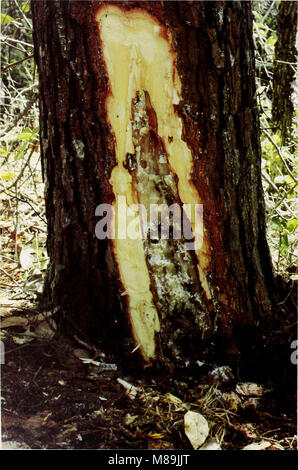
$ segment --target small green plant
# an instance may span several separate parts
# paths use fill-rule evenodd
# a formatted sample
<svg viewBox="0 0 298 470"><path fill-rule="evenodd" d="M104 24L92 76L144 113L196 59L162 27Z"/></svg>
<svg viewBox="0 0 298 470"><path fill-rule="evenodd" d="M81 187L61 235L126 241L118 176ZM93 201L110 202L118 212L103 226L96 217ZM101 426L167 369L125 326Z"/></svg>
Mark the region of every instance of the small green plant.
<svg viewBox="0 0 298 470"><path fill-rule="evenodd" d="M268 239L273 261L277 271L283 273L295 262L295 251L297 247L297 212L296 203L298 179L298 175L295 169L295 156L293 152L294 145L282 146L279 133L272 128L271 119L273 66L275 54L275 44L277 40L276 29L276 21L279 2L254 2L255 7L254 14L254 36L256 56L257 84L257 96L260 113L262 157L262 175L266 206Z"/></svg>

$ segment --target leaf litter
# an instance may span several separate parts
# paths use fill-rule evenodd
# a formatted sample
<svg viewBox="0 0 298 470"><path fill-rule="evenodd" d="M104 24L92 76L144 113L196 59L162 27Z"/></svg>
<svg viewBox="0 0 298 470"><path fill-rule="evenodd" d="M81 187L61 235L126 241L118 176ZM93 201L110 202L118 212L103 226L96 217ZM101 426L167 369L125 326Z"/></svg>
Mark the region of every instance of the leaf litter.
<svg viewBox="0 0 298 470"><path fill-rule="evenodd" d="M263 450L295 449L296 442L294 413L270 413L270 391L263 385L244 382L229 384L229 390L213 383L190 383L185 388L185 381L173 377L163 382L156 379L131 377L119 367L103 369L103 365L114 364L114 359L98 350L89 355L97 360L84 362L82 350L78 352L77 341L71 342L65 338L43 336L17 346L14 342L15 331L19 326L15 325L5 328L5 364L2 368L2 436L4 448L59 449L101 448L128 449L179 449L222 450L226 449ZM246 408L246 402L258 391L258 406ZM28 325L31 317L26 315ZM243 390L250 393L243 395Z"/></svg>

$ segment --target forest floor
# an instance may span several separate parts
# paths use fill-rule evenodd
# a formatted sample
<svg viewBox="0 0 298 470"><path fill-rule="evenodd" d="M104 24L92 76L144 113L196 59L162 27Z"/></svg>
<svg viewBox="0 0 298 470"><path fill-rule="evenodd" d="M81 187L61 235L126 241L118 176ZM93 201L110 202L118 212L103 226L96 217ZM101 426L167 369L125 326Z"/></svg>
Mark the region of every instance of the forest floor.
<svg viewBox="0 0 298 470"><path fill-rule="evenodd" d="M37 206L23 202L24 196L18 196L18 207L14 210L10 196L2 192L0 196L3 212L1 216L0 321L0 346L4 345L5 355L1 370L2 449L193 449L185 424L185 415L190 410L204 416L208 423L209 430L203 449L244 449L247 445L251 449L282 450L296 450L297 442L296 407L297 384L296 380L297 366L291 363L291 341L296 338L296 316L294 304L288 311L286 304L279 334L274 340L278 345L277 350L271 349L261 365L258 359L250 358L249 371L244 369L232 370L226 364L212 364L199 375L177 373L171 376L165 374L141 376L125 371L97 345L88 344L76 336L64 337L56 330L61 311L40 311L37 300L42 290L43 277L46 267L46 228L43 211L43 187L40 178L36 178L32 193L26 188L26 197L30 196Z"/></svg>
<svg viewBox="0 0 298 470"><path fill-rule="evenodd" d="M1 338L5 346L5 361L1 369L2 449L193 449L186 434L184 418L188 409L201 414L208 420L209 432L204 449L242 449L246 447L259 450L297 450L296 404L295 367L289 362L284 372L284 380L278 379L278 383L271 380L254 382L246 380L245 376L235 377L228 366L216 367L198 380L184 376L139 377L134 374L128 375L109 357L100 349L84 342L75 335L71 340L55 334L57 312L40 312L34 303L26 298L11 299L2 295L0 300L2 320Z"/></svg>

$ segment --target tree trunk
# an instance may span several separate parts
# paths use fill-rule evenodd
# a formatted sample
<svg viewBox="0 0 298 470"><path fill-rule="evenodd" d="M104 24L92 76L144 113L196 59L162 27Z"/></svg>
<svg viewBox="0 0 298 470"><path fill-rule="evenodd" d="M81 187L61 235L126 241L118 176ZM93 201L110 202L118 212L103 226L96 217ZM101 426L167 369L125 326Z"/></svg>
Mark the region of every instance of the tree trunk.
<svg viewBox="0 0 298 470"><path fill-rule="evenodd" d="M45 286L45 295L66 312L66 319L90 336L102 340L116 353L132 363L137 359L144 365L181 366L209 360L214 353L237 360L242 348L248 348L257 331L262 335L272 316L273 294L273 273L266 239L257 110L255 95L251 4L247 2L139 2L56 1L32 0L35 54L40 80L41 146L46 192L46 208L49 230L47 247L50 260ZM171 209L169 218L161 218L161 233L140 214L134 212L138 206L148 213L152 204ZM176 223L181 215L188 233L177 236ZM203 204L203 231L199 214ZM111 238L101 239L105 228ZM197 218L190 216L194 206Z"/></svg>
<svg viewBox="0 0 298 470"><path fill-rule="evenodd" d="M272 117L273 124L281 131L282 145L289 145L292 141L292 146L294 145L293 140L294 101L295 73L295 65L297 62L297 49L296 45L297 31L297 2L291 1L281 1L279 7L277 19L277 41L275 45L275 59L273 77Z"/></svg>

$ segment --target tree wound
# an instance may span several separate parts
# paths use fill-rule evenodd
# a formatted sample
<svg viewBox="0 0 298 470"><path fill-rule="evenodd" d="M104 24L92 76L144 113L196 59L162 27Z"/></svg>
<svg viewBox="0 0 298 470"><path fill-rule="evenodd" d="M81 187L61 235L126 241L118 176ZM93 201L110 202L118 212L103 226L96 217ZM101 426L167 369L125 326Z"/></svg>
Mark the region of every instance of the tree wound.
<svg viewBox="0 0 298 470"><path fill-rule="evenodd" d="M123 196L129 208L140 202L150 214L150 204L202 204L201 198L191 179L193 156L182 136L182 120L174 110L181 100L181 84L176 68L176 55L172 48L170 32L152 16L141 9L126 10L112 5L103 5L96 14L110 88L106 103L108 119L114 132L117 163L112 172L110 180L115 196L114 209L117 216ZM190 320L203 330L204 324L201 304L200 287L204 290L206 297L211 298L206 273L209 264L208 243L204 235L202 247L193 253L185 250L185 239L153 239L146 235L145 240L116 237L113 243L122 283L127 294L128 308L134 336L145 360L155 359L155 333L162 331L165 317L169 316L172 324L186 313ZM126 229L132 224L133 216L121 221L116 215L115 232L124 224ZM191 218L191 227L194 233L194 222ZM169 224L173 227L172 217Z"/></svg>

